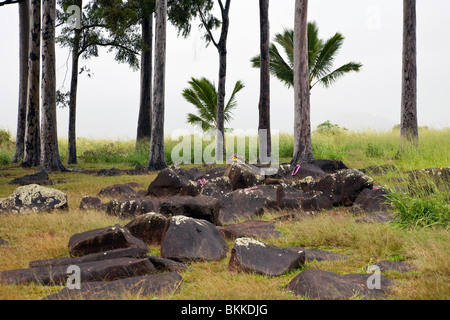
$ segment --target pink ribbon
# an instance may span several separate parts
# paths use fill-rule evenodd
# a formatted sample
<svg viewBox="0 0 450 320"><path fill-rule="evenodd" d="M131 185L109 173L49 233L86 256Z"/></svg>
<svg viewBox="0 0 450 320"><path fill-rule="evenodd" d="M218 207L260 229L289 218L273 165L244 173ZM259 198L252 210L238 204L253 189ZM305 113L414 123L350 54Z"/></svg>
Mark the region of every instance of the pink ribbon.
<svg viewBox="0 0 450 320"><path fill-rule="evenodd" d="M255 187L247 188L246 187L245 191L249 191L254 190L258 188L256 185Z"/></svg>
<svg viewBox="0 0 450 320"><path fill-rule="evenodd" d="M292 176L295 176L298 172L301 167L298 163L296 167L293 171L292 174Z"/></svg>
<svg viewBox="0 0 450 320"><path fill-rule="evenodd" d="M200 186L204 186L205 183L206 185L206 179L205 178L202 180L198 180L198 182L202 185Z"/></svg>

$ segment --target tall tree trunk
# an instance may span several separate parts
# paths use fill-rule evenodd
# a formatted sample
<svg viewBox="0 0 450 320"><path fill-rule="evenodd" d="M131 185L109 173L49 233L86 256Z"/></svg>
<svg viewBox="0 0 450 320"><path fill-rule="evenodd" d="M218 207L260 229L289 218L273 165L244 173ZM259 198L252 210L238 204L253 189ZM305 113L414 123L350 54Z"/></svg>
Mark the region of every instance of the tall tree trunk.
<svg viewBox="0 0 450 320"><path fill-rule="evenodd" d="M24 159L21 165L24 167L35 167L39 165L40 161L40 84L40 48L41 26L41 5L40 0L30 0L30 22L29 45L29 68L28 83L27 106L26 124L24 150Z"/></svg>
<svg viewBox="0 0 450 320"><path fill-rule="evenodd" d="M72 63L71 82L70 89L69 112L68 141L68 157L67 164L71 165L73 164L77 164L76 131L76 119L77 97L78 80L79 68L78 64L79 58L79 52L81 37L81 29L74 29L74 44L72 50ZM82 0L78 0L74 2L80 9L80 14L81 16Z"/></svg>
<svg viewBox="0 0 450 320"><path fill-rule="evenodd" d="M218 85L217 108L217 112L216 121L217 125L216 140L216 159L219 164L224 160L225 151L224 144L225 138L224 117L226 86L227 57L227 41L229 26L229 12L231 0L227 0L224 7L221 0L219 0L221 10L222 22L220 39L216 46L219 53L219 80Z"/></svg>
<svg viewBox="0 0 450 320"><path fill-rule="evenodd" d="M294 106L295 110L294 117L294 148L292 164L296 164L302 161L309 161L314 159L312 151L311 136L310 111L310 92L309 81L308 58L307 27L307 18L308 0L295 0L294 44Z"/></svg>
<svg viewBox="0 0 450 320"><path fill-rule="evenodd" d="M62 171L66 170L62 164L59 153L57 133L56 100L56 75L55 40L55 28L56 0L43 0L43 5L42 54L42 112L41 135L41 169L48 171L55 170Z"/></svg>
<svg viewBox="0 0 450 320"><path fill-rule="evenodd" d="M28 57L29 35L30 30L29 27L29 1L23 1L19 3L19 78L19 88L18 109L17 126L15 150L14 154L12 158L12 163L19 163L23 157L24 153L25 128L26 124L28 77Z"/></svg>
<svg viewBox="0 0 450 320"><path fill-rule="evenodd" d="M401 130L400 132L402 141L407 141L415 143L418 143L418 130L417 107L417 67L416 60L417 56L416 45L416 0L403 0L403 46L402 69L402 86L401 109Z"/></svg>
<svg viewBox="0 0 450 320"><path fill-rule="evenodd" d="M150 150L149 161L147 167L150 170L160 170L166 167L164 147L164 126L165 92L165 76L166 54L166 31L167 9L167 0L156 0L155 21L155 59L154 84L152 120Z"/></svg>
<svg viewBox="0 0 450 320"><path fill-rule="evenodd" d="M259 110L259 122L258 131L265 130L267 139L264 139L264 135L260 134L259 139L260 161L263 159L267 160L267 158L271 156L271 142L270 119L270 58L269 54L270 36L269 13L269 0L259 0L260 12L260 66L260 87Z"/></svg>
<svg viewBox="0 0 450 320"><path fill-rule="evenodd" d="M153 52L152 48L153 28L153 13L150 13L148 17L144 17L142 21L142 39L144 47L141 54L141 73L140 86L141 84L140 93L140 103L136 143L136 150L149 143L151 136L151 124L152 102L152 56Z"/></svg>

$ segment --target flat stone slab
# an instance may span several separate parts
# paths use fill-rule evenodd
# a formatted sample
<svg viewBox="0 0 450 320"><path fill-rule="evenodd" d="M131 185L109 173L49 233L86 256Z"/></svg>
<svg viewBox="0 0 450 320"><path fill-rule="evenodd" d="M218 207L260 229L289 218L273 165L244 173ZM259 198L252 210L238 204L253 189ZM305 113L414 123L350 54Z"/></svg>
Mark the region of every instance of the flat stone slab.
<svg viewBox="0 0 450 320"><path fill-rule="evenodd" d="M194 261L198 260L203 261L219 260L225 257L229 248L224 238L216 226L206 220L198 219L182 216L175 216L170 219L170 223L161 246L161 257L181 262L188 261Z"/></svg>
<svg viewBox="0 0 450 320"><path fill-rule="evenodd" d="M166 273L127 278L109 282L98 282L82 283L80 290L64 288L60 292L47 296L42 300L88 300L115 299L126 298L135 295L139 295L137 297L171 295L178 291L183 283L183 278L177 272Z"/></svg>
<svg viewBox="0 0 450 320"><path fill-rule="evenodd" d="M74 257L70 258L64 257L31 261L29 264L29 268L52 267L61 266L76 265L84 263L105 260L109 259L126 258L142 259L147 257L147 251L141 248L135 247L126 248L113 250L102 252L90 254L79 257Z"/></svg>
<svg viewBox="0 0 450 320"><path fill-rule="evenodd" d="M69 238L68 246L70 254L75 257L93 253L103 252L118 249L132 247L137 247L148 252L151 251L143 241L131 235L130 231L122 226L118 224L117 225L108 227L95 229L80 233L75 234Z"/></svg>
<svg viewBox="0 0 450 320"><path fill-rule="evenodd" d="M364 299L375 299L386 298L390 294L389 287L393 286L396 282L380 274L375 276L380 276L380 285L379 289L375 288L369 290L368 281L373 284L369 278L376 275L368 274L352 274L342 275L318 269L307 269L295 277L289 284L287 289L297 295L306 297L310 299L329 300L343 300L362 295Z"/></svg>
<svg viewBox="0 0 450 320"><path fill-rule="evenodd" d="M16 178L9 182L9 184L17 184L23 186L31 184L35 184L44 186L45 185L54 185L55 183L54 181L49 179L49 176L47 172L43 171L40 171L34 174L28 175L27 175L17 178Z"/></svg>
<svg viewBox="0 0 450 320"><path fill-rule="evenodd" d="M111 281L123 278L147 274L151 274L156 272L155 268L148 259L118 258L82 263L77 265L80 269L80 282L101 281ZM24 284L35 283L43 285L66 285L68 277L73 273L68 270L69 265L63 266L49 266L36 268L16 269L4 271L0 273L0 282L11 284Z"/></svg>
<svg viewBox="0 0 450 320"><path fill-rule="evenodd" d="M291 270L297 269L305 263L305 252L300 250L299 251L295 251L290 248L284 248L266 244L260 241L250 238L237 238L232 249L228 269L233 272L250 272L271 276L279 276Z"/></svg>

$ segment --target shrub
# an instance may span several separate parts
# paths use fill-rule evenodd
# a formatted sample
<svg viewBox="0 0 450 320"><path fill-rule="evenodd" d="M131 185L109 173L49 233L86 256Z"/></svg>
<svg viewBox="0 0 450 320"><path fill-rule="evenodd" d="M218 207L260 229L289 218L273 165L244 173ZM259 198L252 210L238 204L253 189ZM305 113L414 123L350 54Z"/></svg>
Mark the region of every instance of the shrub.
<svg viewBox="0 0 450 320"><path fill-rule="evenodd" d="M0 145L4 144L2 143L10 142L11 140L11 134L8 130L2 129L0 129Z"/></svg>

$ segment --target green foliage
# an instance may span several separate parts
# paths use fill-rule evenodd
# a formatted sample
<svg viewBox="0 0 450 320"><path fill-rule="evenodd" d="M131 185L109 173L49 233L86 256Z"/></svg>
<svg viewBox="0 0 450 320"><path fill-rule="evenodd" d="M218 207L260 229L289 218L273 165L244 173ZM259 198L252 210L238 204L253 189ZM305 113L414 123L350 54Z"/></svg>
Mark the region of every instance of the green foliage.
<svg viewBox="0 0 450 320"><path fill-rule="evenodd" d="M2 129L0 129L0 145L7 143L11 141L11 134L8 130Z"/></svg>
<svg viewBox="0 0 450 320"><path fill-rule="evenodd" d="M318 125L315 132L319 133L326 134L336 135L344 133L348 131L348 129L344 127L340 127L339 125L330 123L330 120L328 120Z"/></svg>
<svg viewBox="0 0 450 320"><path fill-rule="evenodd" d="M217 96L218 94L214 83L205 78L195 79L197 78L193 78L189 81L190 87L183 90L182 94L186 101L193 105L196 109L196 113L188 113L187 118L187 122L192 125L198 125L203 132L208 132L213 133L217 127L216 119L217 111ZM233 91L224 109L224 119L225 123L229 122L232 118L232 111L237 107L236 94L244 88L244 84L240 81L236 81ZM231 131L228 127L225 131Z"/></svg>
<svg viewBox="0 0 450 320"><path fill-rule="evenodd" d="M430 194L428 188L424 187L418 194L417 190L412 194L409 192L403 193L395 190L391 190L387 198L393 205L392 209L396 215L394 223L402 227L414 227L418 228L431 227L448 227L450 223L450 206L448 202L448 193L443 192L436 190ZM432 186L433 182L429 181Z"/></svg>
<svg viewBox="0 0 450 320"><path fill-rule="evenodd" d="M308 54L309 72L310 76L309 80L310 88L313 88L316 84L321 83L324 87L328 87L349 72L359 72L363 64L355 62L349 62L333 70L333 65L335 58L342 46L345 38L339 33L337 33L329 39L325 40L319 38L318 33L318 25L314 22L309 22L307 31L308 37ZM274 42L269 46L270 64L270 69L272 74L285 84L288 88L294 85L294 74L293 70L294 64L293 58L294 42L294 29L286 29L281 33L275 35ZM260 68L260 54L251 59L252 66L255 68ZM275 43L282 47L288 61L282 56Z"/></svg>

